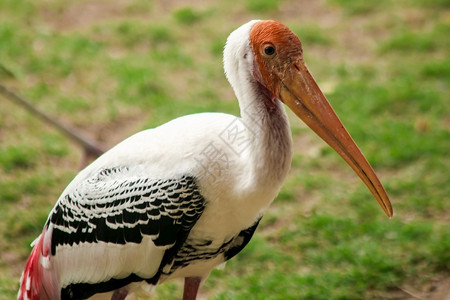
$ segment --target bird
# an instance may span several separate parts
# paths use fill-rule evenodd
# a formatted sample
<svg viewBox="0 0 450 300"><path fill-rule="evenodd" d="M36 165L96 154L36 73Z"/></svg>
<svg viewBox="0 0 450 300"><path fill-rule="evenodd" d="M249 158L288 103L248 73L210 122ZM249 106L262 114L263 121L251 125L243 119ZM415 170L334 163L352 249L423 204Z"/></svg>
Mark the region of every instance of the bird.
<svg viewBox="0 0 450 300"><path fill-rule="evenodd" d="M342 157L366 185L389 219L393 216L392 204L381 182L320 89L305 63L301 40L285 25L275 20L252 20L235 29L226 40L223 56L224 72L238 100L240 111L239 116L216 112L193 114L179 117L157 127L136 133L113 147L79 172L62 193L49 215L41 234L32 244L33 248L20 279L18 299L106 299L121 300L151 293L155 286L175 278L184 278L183 300L195 300L200 286L206 279L212 270L238 254L250 241L264 213L278 194L289 171L293 154L292 137L285 105Z"/></svg>

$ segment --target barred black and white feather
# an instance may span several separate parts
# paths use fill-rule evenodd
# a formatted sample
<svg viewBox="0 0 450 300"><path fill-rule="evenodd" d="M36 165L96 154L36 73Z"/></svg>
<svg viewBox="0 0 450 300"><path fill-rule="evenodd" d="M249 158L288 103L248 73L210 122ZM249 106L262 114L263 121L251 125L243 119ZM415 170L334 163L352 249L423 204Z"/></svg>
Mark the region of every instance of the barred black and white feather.
<svg viewBox="0 0 450 300"><path fill-rule="evenodd" d="M178 250L184 243L190 231L202 214L206 203L199 190L193 176L183 176L179 178L159 180L133 176L126 167L104 169L79 184L77 188L62 198L55 207L47 223L47 228L52 228L52 238L51 249L56 266L60 260L64 260L67 252L72 256L68 259L78 261L77 249L95 247L102 250L107 258L111 258L108 252L112 249L130 248L130 245L147 245L141 251L150 252L149 243L159 255L160 260L153 258L150 266L145 270L138 270L142 263L137 260L134 269L128 258L105 273L99 272L89 280L85 280L87 271L95 273L89 265L80 263L78 270L75 264L71 269L70 280L64 276L61 279L62 292L63 298L78 299L86 298L94 293L110 291L112 287L117 288L135 281L147 280L152 283L157 282L164 267L172 264ZM99 260L103 257L95 257L91 266L99 267ZM90 255L87 251L81 255ZM128 268L129 272L122 272ZM147 241L143 243L145 236Z"/></svg>
<svg viewBox="0 0 450 300"><path fill-rule="evenodd" d="M199 191L194 178L190 176L184 176L180 178L160 180L138 177L134 177L129 174L124 178L115 178L114 173L118 171L114 169L105 169L93 177L81 183L79 187L65 197L56 206L48 222L53 225L52 254L55 254L55 248L60 245L70 245L88 242L102 242L118 244L135 243L140 243L145 235L151 236L156 246L170 247L174 245L178 237L177 233L189 232L192 227L203 212L205 202ZM120 172L128 172L125 167Z"/></svg>

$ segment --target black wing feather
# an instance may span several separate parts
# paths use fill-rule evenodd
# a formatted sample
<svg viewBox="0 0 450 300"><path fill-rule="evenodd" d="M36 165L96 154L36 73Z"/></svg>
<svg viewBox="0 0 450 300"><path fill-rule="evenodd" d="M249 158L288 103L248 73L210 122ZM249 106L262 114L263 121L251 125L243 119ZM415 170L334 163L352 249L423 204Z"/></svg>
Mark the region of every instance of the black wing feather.
<svg viewBox="0 0 450 300"><path fill-rule="evenodd" d="M52 254L56 253L56 246L67 244L71 245L86 242L91 243L100 241L110 243L124 244L128 242L141 243L143 235L155 235L154 243L158 246L165 246L174 244L179 238L178 231L189 231L203 212L205 202L200 193L194 178L189 175L174 179L157 180L138 177L130 177L119 179L109 179L108 175L115 174L107 169L99 173L104 175L88 179L72 192L66 195L56 206L52 215L49 219L49 223L55 224L52 241Z"/></svg>
<svg viewBox="0 0 450 300"><path fill-rule="evenodd" d="M140 278L131 273L127 278L118 280L113 278L108 281L96 284L78 283L71 284L62 290L62 299L82 299L99 292L116 289L133 281L144 280L153 283L157 282L165 265L172 263L175 255L187 239L188 234L203 212L205 205L205 201L200 192L194 177L190 176L182 176L178 178L161 180L132 176L127 168L114 168L102 170L96 175L84 181L71 192L64 196L56 205L46 225L53 224L53 231L51 248L52 254L56 254L58 246L100 242L119 244L132 243L140 243L144 235L151 236L155 245L167 248L158 272L153 278Z"/></svg>

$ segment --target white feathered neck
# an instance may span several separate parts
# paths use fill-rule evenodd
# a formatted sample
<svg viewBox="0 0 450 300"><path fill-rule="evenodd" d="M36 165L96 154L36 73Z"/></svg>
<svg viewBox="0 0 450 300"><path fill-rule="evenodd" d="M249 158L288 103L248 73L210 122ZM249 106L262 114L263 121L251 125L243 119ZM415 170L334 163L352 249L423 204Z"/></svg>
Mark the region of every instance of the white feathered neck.
<svg viewBox="0 0 450 300"><path fill-rule="evenodd" d="M277 182L283 182L291 163L292 153L292 140L288 121L283 104L277 99L275 102L275 108L269 111L264 101L268 101L267 96L262 93L260 85L253 76L253 68L255 67L253 50L249 38L251 29L260 20L252 20L232 32L228 38L225 46L223 59L225 74L233 89L238 99L240 108L242 121L256 132L251 148L252 154L250 158L254 160L254 172L255 180L272 185Z"/></svg>

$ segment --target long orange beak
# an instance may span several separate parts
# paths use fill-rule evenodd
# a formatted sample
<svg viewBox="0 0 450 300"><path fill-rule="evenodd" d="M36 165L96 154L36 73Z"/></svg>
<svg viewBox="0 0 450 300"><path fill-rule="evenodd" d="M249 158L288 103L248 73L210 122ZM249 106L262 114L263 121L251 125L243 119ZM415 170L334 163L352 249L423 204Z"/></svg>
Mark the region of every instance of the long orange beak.
<svg viewBox="0 0 450 300"><path fill-rule="evenodd" d="M301 59L292 65L286 72L284 78L280 78L281 80L280 99L304 122L342 157L359 176L369 189L378 202L381 207L390 219L393 215L393 209L387 194L379 179L371 166L339 119L328 101L318 86L303 60Z"/></svg>

